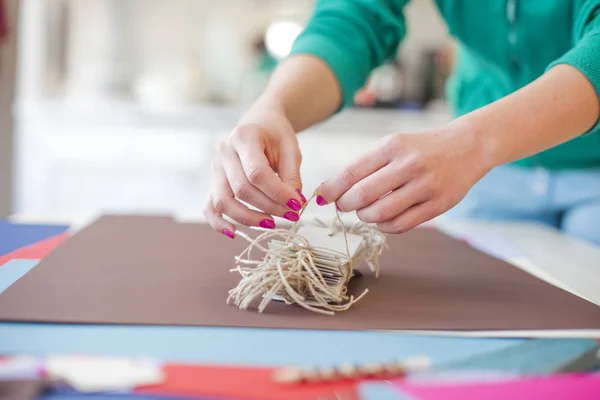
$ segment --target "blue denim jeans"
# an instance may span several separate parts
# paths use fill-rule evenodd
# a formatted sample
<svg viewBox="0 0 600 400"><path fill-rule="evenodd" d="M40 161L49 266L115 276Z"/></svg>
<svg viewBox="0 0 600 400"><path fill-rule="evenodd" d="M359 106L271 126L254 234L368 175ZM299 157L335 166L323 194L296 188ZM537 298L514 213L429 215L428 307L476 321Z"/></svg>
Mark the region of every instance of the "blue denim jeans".
<svg viewBox="0 0 600 400"><path fill-rule="evenodd" d="M600 246L600 169L552 171L543 169L529 169L506 165L494 169L478 182L461 202L446 214L451 217L485 220L523 220L539 222L559 229L567 234L586 240Z"/></svg>

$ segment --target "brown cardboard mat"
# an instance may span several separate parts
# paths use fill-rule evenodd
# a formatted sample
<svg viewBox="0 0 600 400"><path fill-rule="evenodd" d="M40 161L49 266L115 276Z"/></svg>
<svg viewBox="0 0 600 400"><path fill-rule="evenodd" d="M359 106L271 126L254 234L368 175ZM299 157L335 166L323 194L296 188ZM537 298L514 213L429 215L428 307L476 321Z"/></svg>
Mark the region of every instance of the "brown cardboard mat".
<svg viewBox="0 0 600 400"><path fill-rule="evenodd" d="M365 330L527 330L563 329L600 329L600 307L544 282L515 267L486 255L457 240L431 229L417 229L405 234L389 236L389 249L384 253L380 278L376 280L367 269L350 284L350 291L359 294L367 286L370 291L364 299L349 310L332 316L315 314L298 307L272 302L263 314L241 310L226 304L227 292L237 284L240 275L228 271L234 264L233 259L246 245L246 241L228 239L203 224L179 223L167 217L138 217L110 216L101 218L72 237L25 276L0 295L0 321L15 321L67 323L217 326L310 329Z"/></svg>

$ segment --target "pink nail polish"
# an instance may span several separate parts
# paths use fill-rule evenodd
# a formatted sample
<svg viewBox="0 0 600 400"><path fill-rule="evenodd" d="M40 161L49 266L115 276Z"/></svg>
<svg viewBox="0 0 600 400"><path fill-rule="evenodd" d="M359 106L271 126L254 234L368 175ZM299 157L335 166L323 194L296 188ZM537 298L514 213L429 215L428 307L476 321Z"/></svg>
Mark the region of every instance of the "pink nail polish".
<svg viewBox="0 0 600 400"><path fill-rule="evenodd" d="M327 204L327 201L320 195L318 195L316 199L316 203L320 206L323 206Z"/></svg>
<svg viewBox="0 0 600 400"><path fill-rule="evenodd" d="M300 198L303 203L306 203L307 201L306 197L304 196L300 189L297 189L296 191L298 194Z"/></svg>
<svg viewBox="0 0 600 400"><path fill-rule="evenodd" d="M301 210L302 207L300 203L295 199L291 199L287 202L287 206L291 209L295 211L297 211Z"/></svg>
<svg viewBox="0 0 600 400"><path fill-rule="evenodd" d="M276 226L275 222L272 220L268 219L265 219L260 221L259 226L263 228L270 229L274 229Z"/></svg>
<svg viewBox="0 0 600 400"><path fill-rule="evenodd" d="M290 221L295 222L296 222L299 220L299 216L297 213L293 212L287 212L282 216L285 218Z"/></svg>
<svg viewBox="0 0 600 400"><path fill-rule="evenodd" d="M225 229L221 232L227 236L232 239L234 239L235 236L233 232L227 229Z"/></svg>
<svg viewBox="0 0 600 400"><path fill-rule="evenodd" d="M336 209L341 212L342 212L341 208L340 207L337 203L336 201L335 205Z"/></svg>

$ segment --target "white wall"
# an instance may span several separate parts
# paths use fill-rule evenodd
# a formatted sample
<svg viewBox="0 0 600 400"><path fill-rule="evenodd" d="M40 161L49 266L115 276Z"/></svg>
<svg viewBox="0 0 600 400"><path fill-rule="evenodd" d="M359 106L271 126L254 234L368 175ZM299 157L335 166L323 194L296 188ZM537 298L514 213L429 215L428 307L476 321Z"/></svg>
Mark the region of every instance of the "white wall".
<svg viewBox="0 0 600 400"><path fill-rule="evenodd" d="M274 6L259 10L252 6L260 1L220 0L230 8L220 10L208 0L67 0L81 5L75 11L79 18L70 27L81 34L69 47L68 67L73 77L67 88L71 102L49 102L42 99L44 47L43 0L23 0L23 9L29 10L21 52L21 100L26 101L18 107L18 169L16 207L18 212L50 215L75 213L132 211L200 213L210 182L208 167L216 138L228 133L238 118L240 110L228 108L190 107L176 103L178 93L161 92L159 85L144 87L156 94L155 99L170 97L165 103L178 105L172 109L161 108L159 112L127 102L113 101L102 103L81 101L88 89L100 99L107 89L119 87L119 74L111 79L98 78L101 71L119 71L124 74L157 69L168 72L163 79L180 78L179 85L196 80L206 83L205 94L221 89L233 97L238 88L229 77L242 73L246 62L237 50L242 49L275 13L308 17L311 8L298 6L302 0L285 2L292 7L287 10ZM304 153L303 174L308 192L335 170L387 133L422 129L445 122L448 114L353 111L345 113L301 136L300 142ZM407 10L410 32L402 51L444 40L443 26L431 12L431 0L414 0ZM108 36L101 35L103 29L114 24L105 17L131 15L136 16L131 26L121 27ZM205 58L201 55L209 50L210 41L197 39L207 30L212 34L213 56ZM198 67L203 76L185 75L183 66ZM134 33L130 41L119 37L120 28ZM102 52L92 53L86 44L95 44ZM225 22L216 25L216 17Z"/></svg>
<svg viewBox="0 0 600 400"><path fill-rule="evenodd" d="M69 73L66 93L79 101L88 94L92 98L101 98L134 74L141 78L140 89L149 97L153 92L157 98L171 96L171 102L212 98L228 102L238 102L242 76L251 64L250 43L276 18L292 18L304 24L312 11L313 1L189 0L67 0L70 5L70 33L67 64ZM412 0L406 8L408 32L401 51L408 74L418 75L421 50L437 47L446 40L446 31L432 0ZM165 87L170 83L172 88L180 88L178 93ZM419 88L408 86L411 93ZM418 79L410 79L408 83L414 82Z"/></svg>

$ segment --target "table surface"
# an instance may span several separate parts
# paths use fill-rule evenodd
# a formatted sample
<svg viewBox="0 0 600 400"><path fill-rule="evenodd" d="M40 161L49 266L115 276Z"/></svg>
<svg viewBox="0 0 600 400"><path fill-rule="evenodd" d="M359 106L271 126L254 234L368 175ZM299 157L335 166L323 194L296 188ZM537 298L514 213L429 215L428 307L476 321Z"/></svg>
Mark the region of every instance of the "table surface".
<svg viewBox="0 0 600 400"><path fill-rule="evenodd" d="M122 326L0 323L0 354L25 353L35 355L63 353L89 353L119 356L150 356L172 361L192 361L222 364L255 365L313 365L346 362L365 362L398 359L418 355L429 355L434 363L444 363L511 347L524 341L518 337L540 336L600 337L600 331L552 332L513 332L514 338L497 338L495 332L479 332L473 335L491 337L484 339L458 336L451 332L342 332L312 330L300 331L269 329L249 329L206 327ZM508 240L513 248L507 261L553 284L600 305L600 248L573 239L549 228L527 223L480 223L439 219L435 223L441 230L467 239L493 235ZM31 215L16 215L11 220L15 222L57 223L69 224L75 231L94 218L89 216L50 219ZM36 261L31 261L25 268L35 267Z"/></svg>

